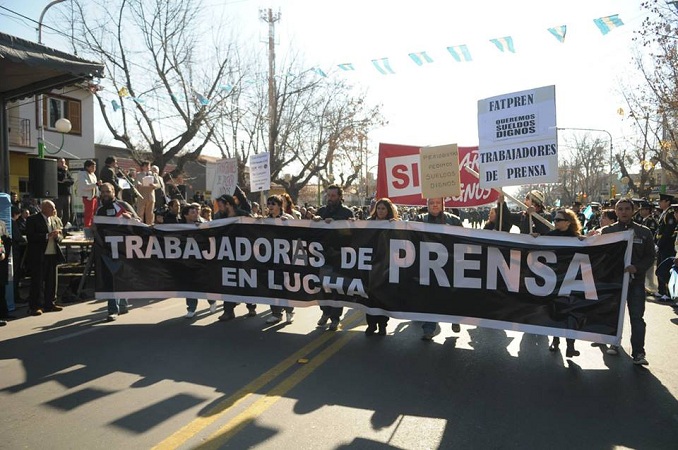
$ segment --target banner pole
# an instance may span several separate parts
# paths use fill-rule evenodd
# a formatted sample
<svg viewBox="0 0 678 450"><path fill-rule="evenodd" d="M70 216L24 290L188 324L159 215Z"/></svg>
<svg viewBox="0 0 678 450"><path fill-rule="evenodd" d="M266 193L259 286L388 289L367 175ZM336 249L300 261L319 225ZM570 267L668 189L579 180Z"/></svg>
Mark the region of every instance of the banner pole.
<svg viewBox="0 0 678 450"><path fill-rule="evenodd" d="M552 230L556 227L553 224L539 214L533 213L530 216L530 229L532 228L532 224L531 220L533 216L534 217L545 225L549 227L550 230ZM503 195L511 200L516 203L524 209L526 210L529 208L525 204L511 195L505 192L500 188L492 188ZM479 173L467 166L462 166L466 171L474 176L479 179Z"/></svg>

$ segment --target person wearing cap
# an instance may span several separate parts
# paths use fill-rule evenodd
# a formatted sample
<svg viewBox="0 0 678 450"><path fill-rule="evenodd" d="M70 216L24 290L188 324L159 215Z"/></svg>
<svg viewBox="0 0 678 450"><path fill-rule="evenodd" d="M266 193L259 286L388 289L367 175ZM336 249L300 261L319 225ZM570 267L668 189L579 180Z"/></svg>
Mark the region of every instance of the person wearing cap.
<svg viewBox="0 0 678 450"><path fill-rule="evenodd" d="M503 193L498 196L498 207L500 208L501 220L501 226L499 230L508 232L514 224L520 229L520 234L534 234L545 235L552 229L541 221L535 218L530 219L530 214L537 214L547 220L548 218L544 211L545 196L541 191L535 190L531 190L526 195L524 202L528 209L522 212L512 213L504 200Z"/></svg>
<svg viewBox="0 0 678 450"><path fill-rule="evenodd" d="M640 224L646 226L652 232L654 236L658 228L658 223L657 219L653 213L654 205L650 202L644 199L640 204L639 212ZM647 294L654 294L658 290L657 278L655 273L656 267L656 261L651 268L651 269L646 272L646 278L645 285ZM678 211L678 208L674 208L674 218L676 214L675 211Z"/></svg>
<svg viewBox="0 0 678 450"><path fill-rule="evenodd" d="M643 318L644 314L646 297L645 290L645 273L651 267L655 257L655 248L652 234L648 228L634 222L632 218L634 206L632 200L627 198L622 198L615 204L615 211L619 220L612 225L605 227L601 230L602 234L631 230L634 234L633 241L633 249L631 257L631 264L625 267L624 271L630 273L627 297L627 305L631 327L631 341L633 364L638 365L648 365L644 348L646 331L646 325ZM617 346L612 346L607 350L607 354L618 354Z"/></svg>
<svg viewBox="0 0 678 450"><path fill-rule="evenodd" d="M658 221L658 227L655 236L655 243L657 247L657 264L658 268L664 259L675 257L675 242L674 233L677 221L675 217L673 208L671 206L675 201L674 195L660 194L659 206L662 211ZM660 301L671 302L671 297L669 296L668 285L669 279L665 277L665 273L658 273L658 291L656 295Z"/></svg>

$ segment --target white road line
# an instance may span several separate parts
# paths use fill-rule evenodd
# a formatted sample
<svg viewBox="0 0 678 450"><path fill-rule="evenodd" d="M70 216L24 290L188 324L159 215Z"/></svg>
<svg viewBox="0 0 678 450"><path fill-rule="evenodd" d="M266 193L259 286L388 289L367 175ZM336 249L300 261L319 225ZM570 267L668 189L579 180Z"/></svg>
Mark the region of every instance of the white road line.
<svg viewBox="0 0 678 450"><path fill-rule="evenodd" d="M102 328L98 327L93 327L87 329L72 333L66 335L51 339L45 341L45 343L54 343L69 339L75 337L92 332L96 331Z"/></svg>

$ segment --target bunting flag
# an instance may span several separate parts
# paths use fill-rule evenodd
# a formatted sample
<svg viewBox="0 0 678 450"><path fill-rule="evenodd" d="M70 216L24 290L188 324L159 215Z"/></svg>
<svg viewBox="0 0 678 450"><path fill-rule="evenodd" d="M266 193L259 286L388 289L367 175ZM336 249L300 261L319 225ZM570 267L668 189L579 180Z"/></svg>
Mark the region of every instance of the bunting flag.
<svg viewBox="0 0 678 450"><path fill-rule="evenodd" d="M374 66L381 74L386 75L391 74L395 74L394 70L391 67L389 62L389 58L382 58L378 59L375 59L371 61Z"/></svg>
<svg viewBox="0 0 678 450"><path fill-rule="evenodd" d="M425 64L433 63L433 59L428 55L426 51L422 51L422 52L413 53L409 53L409 57L419 66L421 66Z"/></svg>
<svg viewBox="0 0 678 450"><path fill-rule="evenodd" d="M210 101L209 99L200 94L196 92L194 92L195 95L197 99L200 103L201 105L205 106L209 105Z"/></svg>
<svg viewBox="0 0 678 450"><path fill-rule="evenodd" d="M113 109L114 112L118 112L116 111L121 108L121 107L117 101L116 100L112 100L111 102Z"/></svg>
<svg viewBox="0 0 678 450"><path fill-rule="evenodd" d="M226 92L230 92L233 88L233 87L230 83L226 83L226 84L219 85L219 88L224 91Z"/></svg>
<svg viewBox="0 0 678 450"><path fill-rule="evenodd" d="M128 87L122 86L118 91L118 96L121 97L125 97L129 96L129 92L127 88Z"/></svg>
<svg viewBox="0 0 678 450"><path fill-rule="evenodd" d="M507 37L497 38L489 40L502 52L508 51L515 54L515 50L512 37L508 36Z"/></svg>
<svg viewBox="0 0 678 450"><path fill-rule="evenodd" d="M451 46L447 47L447 49L453 58L458 62L466 61L467 62L471 61L472 59L469 51L467 45L460 45L456 46Z"/></svg>
<svg viewBox="0 0 678 450"><path fill-rule="evenodd" d="M339 68L344 71L354 71L355 69L352 63L345 63L337 65Z"/></svg>
<svg viewBox="0 0 678 450"><path fill-rule="evenodd" d="M314 68L316 67L312 68L313 72L314 72L318 75L322 77L327 77L326 73L321 69L319 68Z"/></svg>
<svg viewBox="0 0 678 450"><path fill-rule="evenodd" d="M596 25L599 29L604 36L613 29L625 24L622 21L617 14L609 16L603 17L593 20Z"/></svg>
<svg viewBox="0 0 678 450"><path fill-rule="evenodd" d="M563 43L565 39L567 29L567 25L561 25L561 26L549 28L548 30L559 42Z"/></svg>
<svg viewBox="0 0 678 450"><path fill-rule="evenodd" d="M143 99L136 97L130 97L133 101L140 104L144 104L145 103L144 99Z"/></svg>

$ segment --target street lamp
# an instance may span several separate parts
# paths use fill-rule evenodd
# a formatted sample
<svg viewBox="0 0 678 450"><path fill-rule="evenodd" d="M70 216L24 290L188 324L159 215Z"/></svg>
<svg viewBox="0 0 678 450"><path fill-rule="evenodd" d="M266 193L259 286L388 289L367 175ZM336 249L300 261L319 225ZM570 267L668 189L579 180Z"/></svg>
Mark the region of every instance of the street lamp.
<svg viewBox="0 0 678 450"><path fill-rule="evenodd" d="M554 127L558 131L563 130L586 131L600 132L607 133L609 137L610 147L610 157L609 162L610 168L610 172L609 176L610 180L610 191L612 186L612 179L613 157L613 141L611 133L609 131L602 129L583 128L567 127ZM612 197L612 195L609 196Z"/></svg>
<svg viewBox="0 0 678 450"><path fill-rule="evenodd" d="M44 158L45 149L44 132L43 105L44 97L42 94L36 95L38 110L37 116L39 133L38 142L38 158ZM54 0L47 5L42 11L38 23L38 43L42 45L42 25L43 19L48 9L57 4L64 2L66 0Z"/></svg>

